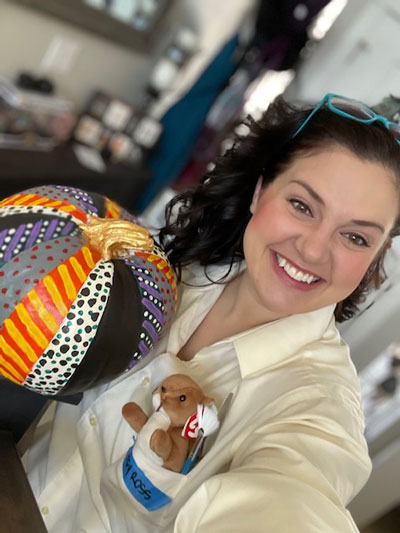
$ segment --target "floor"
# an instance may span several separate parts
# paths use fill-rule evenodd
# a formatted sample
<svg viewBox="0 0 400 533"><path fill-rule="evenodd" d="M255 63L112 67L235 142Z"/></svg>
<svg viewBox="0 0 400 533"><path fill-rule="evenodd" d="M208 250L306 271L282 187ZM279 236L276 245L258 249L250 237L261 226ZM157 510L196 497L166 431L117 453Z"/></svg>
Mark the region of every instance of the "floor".
<svg viewBox="0 0 400 533"><path fill-rule="evenodd" d="M388 513L368 526L359 531L361 533L400 533L400 505L393 509Z"/></svg>

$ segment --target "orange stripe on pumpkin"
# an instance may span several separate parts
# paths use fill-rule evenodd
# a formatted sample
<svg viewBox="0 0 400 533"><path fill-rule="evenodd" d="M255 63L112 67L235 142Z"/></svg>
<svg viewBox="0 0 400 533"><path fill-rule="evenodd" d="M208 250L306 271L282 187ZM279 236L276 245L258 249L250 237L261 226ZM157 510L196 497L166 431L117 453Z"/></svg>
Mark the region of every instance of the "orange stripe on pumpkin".
<svg viewBox="0 0 400 533"><path fill-rule="evenodd" d="M39 327L35 323L30 315L30 314L24 304L21 302L15 306L15 310L20 321L23 325L25 329L25 335L29 343L28 335L33 340L40 349L42 351L48 346L48 341Z"/></svg>
<svg viewBox="0 0 400 533"><path fill-rule="evenodd" d="M3 335L0 335L0 349L2 353L2 363L9 371L13 373L16 378L23 380L30 370L31 366L27 366L24 362L6 341Z"/></svg>
<svg viewBox="0 0 400 533"><path fill-rule="evenodd" d="M10 327L13 332L15 336L15 341L27 354L28 358L32 361L36 361L41 354L43 350L37 343L35 339L30 336L25 325L20 318L16 309L4 322L5 325L7 320L11 321L9 322L7 328L10 334ZM14 327L16 328L14 331Z"/></svg>
<svg viewBox="0 0 400 533"><path fill-rule="evenodd" d="M20 194L9 197L0 202L0 206L13 205L41 206L46 207L50 207L70 214L81 221L86 222L87 218L86 213L75 206L67 202L59 200L55 200L50 198L32 194Z"/></svg>
<svg viewBox="0 0 400 533"><path fill-rule="evenodd" d="M46 205L46 207L56 207L61 205L64 203L60 200L56 200L52 201L51 200L50 198L48 202Z"/></svg>
<svg viewBox="0 0 400 533"><path fill-rule="evenodd" d="M21 198L14 200L13 204L16 205L26 205L27 201L31 200L30 199L35 197L35 195L33 194L24 194Z"/></svg>
<svg viewBox="0 0 400 533"><path fill-rule="evenodd" d="M19 368L20 373L24 374L26 372L27 374L32 366L32 363L27 356L18 346L13 339L9 334L7 330L4 325L0 331L0 335L4 340L7 346L5 347L7 355L15 362L16 368Z"/></svg>
<svg viewBox="0 0 400 533"><path fill-rule="evenodd" d="M31 317L34 322L40 329L48 341L52 340L51 339L58 330L58 326L53 317L48 311L38 296L35 290L30 290L27 294L22 300Z"/></svg>
<svg viewBox="0 0 400 533"><path fill-rule="evenodd" d="M118 218L121 210L121 207L117 204L108 198L106 198L106 211L105 218Z"/></svg>
<svg viewBox="0 0 400 533"><path fill-rule="evenodd" d="M101 258L101 257L100 253L93 249L86 246L84 246L81 250L83 260L82 264L86 263L85 272L87 268L90 268L88 272L93 269L96 265L96 264Z"/></svg>
<svg viewBox="0 0 400 533"><path fill-rule="evenodd" d="M10 317L4 320L4 325L9 335L14 341L21 351L25 352L30 362L31 363L36 362L40 354L38 347L35 342L28 342L20 328L21 328L21 324L20 324L17 316L13 313Z"/></svg>
<svg viewBox="0 0 400 533"><path fill-rule="evenodd" d="M19 194L13 195L6 198L1 201L0 202L0 206L12 205L15 200L22 196L20 192Z"/></svg>
<svg viewBox="0 0 400 533"><path fill-rule="evenodd" d="M36 285L35 290L43 305L47 311L53 318L57 326L57 331L59 326L63 320L65 315L60 311L58 307L54 301L52 296L46 287L42 280Z"/></svg>
<svg viewBox="0 0 400 533"><path fill-rule="evenodd" d="M49 274L43 278L43 283L51 299L62 317L66 317L70 303L65 292L62 281L57 271L53 271Z"/></svg>
<svg viewBox="0 0 400 533"><path fill-rule="evenodd" d="M42 206L48 203L49 199L47 198L36 195L35 195L33 200L31 201L27 201L25 205L32 206L42 205Z"/></svg>
<svg viewBox="0 0 400 533"><path fill-rule="evenodd" d="M75 299L77 295L77 291L74 282L72 278L71 273L68 268L68 262L65 262L57 267L57 271L62 281L66 295L70 302L72 303Z"/></svg>
<svg viewBox="0 0 400 533"><path fill-rule="evenodd" d="M6 366L3 366L0 362L0 375L1 375L7 379L17 384L21 384L24 380L19 377L20 376L16 377L12 372L12 371L9 372L6 368Z"/></svg>
<svg viewBox="0 0 400 533"><path fill-rule="evenodd" d="M67 204L64 204L57 208L62 211L70 214L81 221L86 223L87 221L87 214L84 212L76 208L75 206Z"/></svg>
<svg viewBox="0 0 400 533"><path fill-rule="evenodd" d="M87 279L87 274L84 269L82 264L80 262L77 257L74 256L69 259L69 262L74 271L76 275L82 283ZM83 264L86 266L86 263Z"/></svg>

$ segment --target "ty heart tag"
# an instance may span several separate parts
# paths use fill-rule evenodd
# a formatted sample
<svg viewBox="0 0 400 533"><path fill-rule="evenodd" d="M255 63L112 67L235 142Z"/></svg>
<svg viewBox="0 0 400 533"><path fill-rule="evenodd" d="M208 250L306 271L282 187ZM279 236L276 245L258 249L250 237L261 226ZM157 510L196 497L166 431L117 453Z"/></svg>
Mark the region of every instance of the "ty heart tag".
<svg viewBox="0 0 400 533"><path fill-rule="evenodd" d="M193 415L190 416L183 427L181 435L184 437L191 439L196 439L198 435L199 431L199 418L197 410ZM204 405L202 408L204 412Z"/></svg>

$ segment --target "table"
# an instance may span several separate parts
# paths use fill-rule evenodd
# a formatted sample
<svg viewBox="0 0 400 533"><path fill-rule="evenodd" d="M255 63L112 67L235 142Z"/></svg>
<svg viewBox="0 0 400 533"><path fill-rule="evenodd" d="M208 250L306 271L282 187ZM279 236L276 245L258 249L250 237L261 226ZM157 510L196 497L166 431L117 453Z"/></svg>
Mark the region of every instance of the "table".
<svg viewBox="0 0 400 533"><path fill-rule="evenodd" d="M0 199L14 193L34 186L47 184L66 185L78 187L88 191L100 193L109 197L128 209L133 210L137 199L151 178L151 173L144 165L130 166L121 164L106 163L106 172L102 173L90 169L80 164L74 152L72 142L59 146L49 152L28 150L16 150L0 149Z"/></svg>
<svg viewBox="0 0 400 533"><path fill-rule="evenodd" d="M0 431L0 529L0 533L46 533L46 529L24 470L11 433L4 431Z"/></svg>

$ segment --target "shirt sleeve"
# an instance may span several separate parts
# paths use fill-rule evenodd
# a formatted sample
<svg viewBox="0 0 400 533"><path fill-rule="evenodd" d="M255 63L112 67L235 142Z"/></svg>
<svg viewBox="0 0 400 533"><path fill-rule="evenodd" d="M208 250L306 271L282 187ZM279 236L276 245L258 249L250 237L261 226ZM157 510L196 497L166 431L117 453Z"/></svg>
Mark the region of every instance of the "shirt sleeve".
<svg viewBox="0 0 400 533"><path fill-rule="evenodd" d="M175 533L237 531L293 533L297 532L352 533L358 530L346 506L365 483L370 473L371 465L363 435L363 422L357 418L349 407L328 397L315 401L298 403L287 409L284 417L277 422L268 422L249 435L238 447L234 454L230 469L225 473L214 476L201 485L181 509L175 523Z"/></svg>

